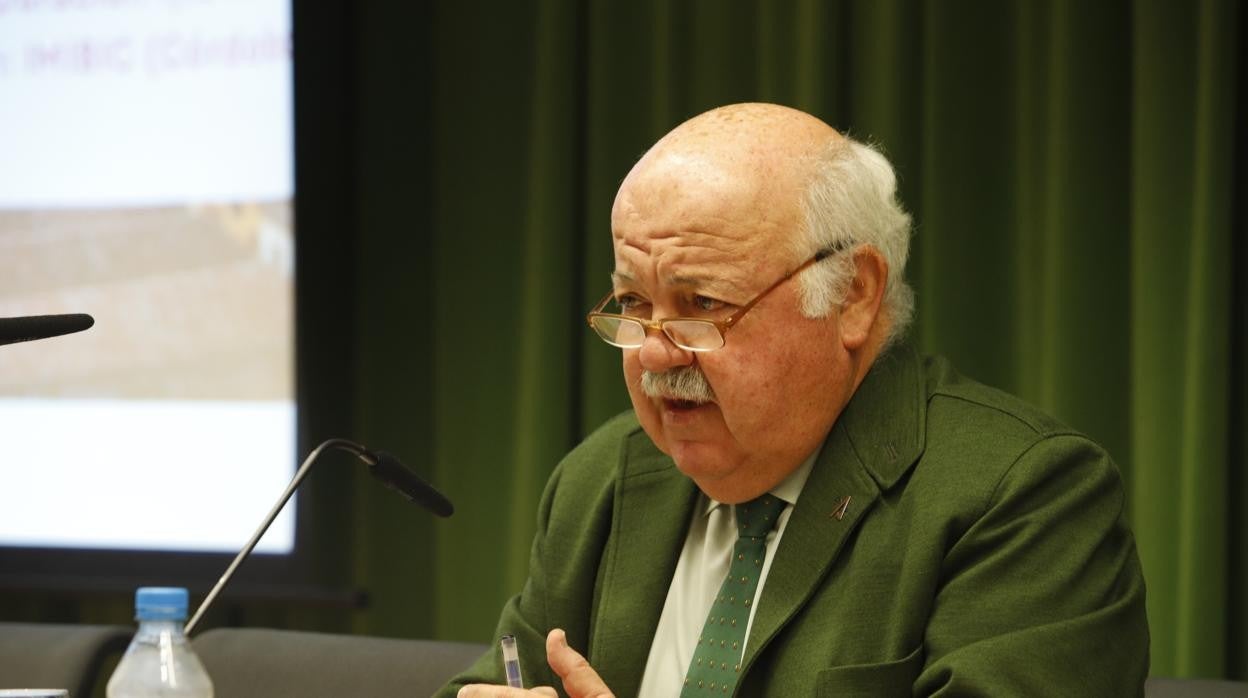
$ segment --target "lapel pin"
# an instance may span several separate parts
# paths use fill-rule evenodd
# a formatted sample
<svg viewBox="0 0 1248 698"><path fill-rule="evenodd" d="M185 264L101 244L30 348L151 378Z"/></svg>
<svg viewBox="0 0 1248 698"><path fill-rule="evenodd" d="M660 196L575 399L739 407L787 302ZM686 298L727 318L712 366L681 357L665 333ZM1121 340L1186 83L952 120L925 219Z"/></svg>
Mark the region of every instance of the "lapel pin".
<svg viewBox="0 0 1248 698"><path fill-rule="evenodd" d="M839 521L843 519L847 512L852 496L846 495L840 499L830 516Z"/></svg>

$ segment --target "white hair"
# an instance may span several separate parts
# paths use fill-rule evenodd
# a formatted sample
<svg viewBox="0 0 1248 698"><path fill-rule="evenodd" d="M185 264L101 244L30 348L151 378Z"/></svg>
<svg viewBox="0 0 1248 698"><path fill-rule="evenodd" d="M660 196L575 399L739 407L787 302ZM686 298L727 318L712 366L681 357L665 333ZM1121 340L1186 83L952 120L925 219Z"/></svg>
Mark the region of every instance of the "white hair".
<svg viewBox="0 0 1248 698"><path fill-rule="evenodd" d="M825 316L844 300L856 270L853 251L864 246L874 247L889 264L882 307L888 326L885 348L904 336L912 318L914 306L913 292L904 279L911 229L911 219L896 199L896 174L887 159L872 146L846 138L831 145L814 157L812 178L802 199L803 221L801 234L796 236L797 256L805 258L838 245L847 245L846 249L801 274L800 283L803 314L812 318Z"/></svg>

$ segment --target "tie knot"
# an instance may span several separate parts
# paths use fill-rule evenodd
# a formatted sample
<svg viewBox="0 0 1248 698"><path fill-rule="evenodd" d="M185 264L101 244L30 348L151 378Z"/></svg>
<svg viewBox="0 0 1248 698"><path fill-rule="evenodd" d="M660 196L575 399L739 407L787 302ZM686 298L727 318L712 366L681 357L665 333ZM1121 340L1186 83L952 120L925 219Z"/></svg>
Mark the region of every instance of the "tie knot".
<svg viewBox="0 0 1248 698"><path fill-rule="evenodd" d="M769 493L755 499L736 506L736 512L739 537L760 538L764 537L775 527L779 517L787 503Z"/></svg>

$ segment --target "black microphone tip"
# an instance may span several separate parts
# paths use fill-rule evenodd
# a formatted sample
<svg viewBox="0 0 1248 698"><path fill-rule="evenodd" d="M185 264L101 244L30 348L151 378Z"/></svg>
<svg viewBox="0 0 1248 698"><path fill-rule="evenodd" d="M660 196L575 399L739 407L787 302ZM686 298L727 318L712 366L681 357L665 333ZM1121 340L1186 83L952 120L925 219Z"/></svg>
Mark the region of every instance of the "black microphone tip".
<svg viewBox="0 0 1248 698"><path fill-rule="evenodd" d="M398 492L414 503L418 504L437 516L445 518L454 514L454 506L448 498L405 466L395 456L383 451L367 452L370 457L365 460L374 460L369 465L369 471L384 484Z"/></svg>
<svg viewBox="0 0 1248 698"><path fill-rule="evenodd" d="M84 313L1 318L0 319L0 344L8 344L49 338L83 331L94 326L94 317Z"/></svg>

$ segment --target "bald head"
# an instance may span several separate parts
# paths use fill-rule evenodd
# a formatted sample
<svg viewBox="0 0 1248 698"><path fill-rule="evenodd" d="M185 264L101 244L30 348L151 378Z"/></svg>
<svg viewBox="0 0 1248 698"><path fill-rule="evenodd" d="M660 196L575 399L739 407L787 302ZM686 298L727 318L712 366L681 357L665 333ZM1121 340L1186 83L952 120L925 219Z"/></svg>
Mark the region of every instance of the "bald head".
<svg viewBox="0 0 1248 698"><path fill-rule="evenodd" d="M628 199L634 188L652 187L658 182L660 190L680 186L712 187L737 200L744 206L773 205L786 198L795 205L812 174L816 155L844 139L840 134L818 118L791 108L773 104L746 103L720 107L691 118L663 137L639 160L622 184L615 206Z"/></svg>
<svg viewBox="0 0 1248 698"><path fill-rule="evenodd" d="M811 115L785 106L761 103L745 103L720 107L691 118L663 137L650 151L654 154L684 150L707 151L720 150L726 155L736 154L742 157L761 161L770 157L790 160L815 151L830 143L841 140L842 136L821 120Z"/></svg>
<svg viewBox="0 0 1248 698"><path fill-rule="evenodd" d="M791 108L771 104L751 103L720 107L690 119L666 135L641 158L623 181L611 213L617 246L639 244L639 239L681 235L691 243L704 242L726 253L730 248L739 259L752 259L756 266L725 271L730 274L780 274L795 263L793 241L804 225L803 194L816 170L817 154L845 139L818 118ZM666 256L666 262L680 263L681 249ZM713 230L716 240L699 236ZM743 278L729 279L747 288Z"/></svg>
<svg viewBox="0 0 1248 698"><path fill-rule="evenodd" d="M706 222L737 221L743 234L730 241L737 252L754 261L754 274L781 273L818 252L852 242L857 249L881 254L887 273L883 318L878 329L884 345L903 337L913 312L913 295L903 276L909 249L910 218L896 199L896 175L886 158L872 147L850 139L812 115L785 106L761 103L744 103L720 107L691 118L663 137L639 160L623 181L611 213L617 248L622 241L620 233L646 221L662 221L673 226L666 234L697 233ZM855 271L858 252L834 259L801 277L803 309L810 317L828 314L844 297Z"/></svg>

